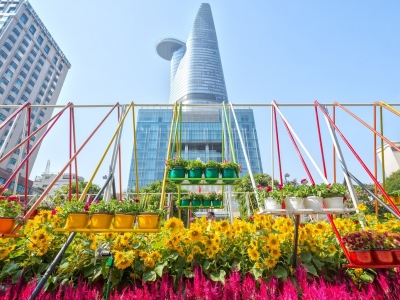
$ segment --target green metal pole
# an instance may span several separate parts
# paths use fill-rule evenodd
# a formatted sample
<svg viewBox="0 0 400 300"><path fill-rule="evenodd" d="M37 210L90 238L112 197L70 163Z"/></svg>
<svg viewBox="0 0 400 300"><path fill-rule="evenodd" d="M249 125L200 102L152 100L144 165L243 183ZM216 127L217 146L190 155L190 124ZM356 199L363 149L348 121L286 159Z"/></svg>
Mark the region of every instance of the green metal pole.
<svg viewBox="0 0 400 300"><path fill-rule="evenodd" d="M228 133L229 139L231 150L233 162L236 163L236 158L234 148L232 137L232 135L230 129L230 123L227 116L226 110L225 103L223 103L223 109L225 117L226 122L226 126ZM239 127L238 130L240 130Z"/></svg>
<svg viewBox="0 0 400 300"><path fill-rule="evenodd" d="M180 103L179 112L179 123L180 127L179 136L179 156L182 157L182 103Z"/></svg>

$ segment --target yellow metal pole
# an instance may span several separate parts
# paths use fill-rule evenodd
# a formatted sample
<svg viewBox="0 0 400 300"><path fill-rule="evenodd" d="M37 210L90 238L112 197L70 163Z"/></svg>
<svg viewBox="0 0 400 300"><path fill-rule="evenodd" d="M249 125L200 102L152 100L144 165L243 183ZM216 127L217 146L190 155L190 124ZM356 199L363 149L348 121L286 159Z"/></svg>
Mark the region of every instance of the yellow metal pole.
<svg viewBox="0 0 400 300"><path fill-rule="evenodd" d="M168 160L170 156L172 142L173 136L173 132L174 122L176 117L177 109L177 103L175 103L174 108L170 131L169 140L166 159ZM168 173L167 174L168 170L165 166L164 175L162 186L162 191L160 204L160 208L161 210L163 206L164 207L166 192L166 180Z"/></svg>
<svg viewBox="0 0 400 300"><path fill-rule="evenodd" d="M136 131L135 118L134 103L133 101L131 102L132 112L133 131L134 143L134 152L135 170L135 180L136 198L139 199L139 192L138 173L138 167L137 150L137 146Z"/></svg>
<svg viewBox="0 0 400 300"><path fill-rule="evenodd" d="M381 152L382 170L382 181L383 187L386 191L385 182L385 167L384 150L384 143L382 137L381 140ZM381 105L380 107L380 132L383 137L383 109Z"/></svg>
<svg viewBox="0 0 400 300"><path fill-rule="evenodd" d="M79 199L79 201L83 201L86 195L88 190L92 183L100 167L108 152L124 121L129 111L132 106L132 104L131 103L128 107L128 108L121 120L117 128L102 157L101 158L99 163L95 169L95 170L92 176L85 187Z"/></svg>

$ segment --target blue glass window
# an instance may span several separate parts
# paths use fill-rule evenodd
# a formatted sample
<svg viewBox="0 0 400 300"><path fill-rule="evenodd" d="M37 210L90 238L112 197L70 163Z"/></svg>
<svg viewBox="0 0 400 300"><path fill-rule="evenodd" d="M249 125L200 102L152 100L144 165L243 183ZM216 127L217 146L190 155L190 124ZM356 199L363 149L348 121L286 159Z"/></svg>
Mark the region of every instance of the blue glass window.
<svg viewBox="0 0 400 300"><path fill-rule="evenodd" d="M43 60L41 58L40 60L39 58L38 63L43 66L44 64Z"/></svg>
<svg viewBox="0 0 400 300"><path fill-rule="evenodd" d="M49 103L50 101L50 97L47 97L45 101L47 102L45 103Z"/></svg>
<svg viewBox="0 0 400 300"><path fill-rule="evenodd" d="M61 64L59 64L58 68L61 72L62 71L63 65Z"/></svg>
<svg viewBox="0 0 400 300"><path fill-rule="evenodd" d="M32 77L36 79L37 81L38 77L38 74L35 72L33 72L32 75Z"/></svg>
<svg viewBox="0 0 400 300"><path fill-rule="evenodd" d="M0 113L0 120L4 121L6 118L6 116L4 114ZM1 141L4 142L4 141L5 140ZM2 142L1 145L3 144Z"/></svg>
<svg viewBox="0 0 400 300"><path fill-rule="evenodd" d="M30 70L30 66L29 65L25 63L23 66L28 72Z"/></svg>
<svg viewBox="0 0 400 300"><path fill-rule="evenodd" d="M21 57L17 54L15 54L14 57L19 61L21 61Z"/></svg>
<svg viewBox="0 0 400 300"><path fill-rule="evenodd" d="M20 45L18 49L21 53L25 54L25 49L21 46Z"/></svg>
<svg viewBox="0 0 400 300"><path fill-rule="evenodd" d="M22 14L20 18L20 19L25 25L27 23L28 19L28 17L24 14Z"/></svg>
<svg viewBox="0 0 400 300"><path fill-rule="evenodd" d="M11 35L9 35L8 39L13 43L17 42L16 41L15 37Z"/></svg>
<svg viewBox="0 0 400 300"><path fill-rule="evenodd" d="M21 97L21 101L22 100L25 102L29 99L24 95Z"/></svg>
<svg viewBox="0 0 400 300"><path fill-rule="evenodd" d="M43 89L46 89L47 88L47 84L43 83L42 86Z"/></svg>
<svg viewBox="0 0 400 300"><path fill-rule="evenodd" d="M55 65L56 64L58 60L57 56L56 58L55 56L52 61Z"/></svg>
<svg viewBox="0 0 400 300"><path fill-rule="evenodd" d="M34 136L29 139L33 142L34 142L36 138L35 136Z"/></svg>
<svg viewBox="0 0 400 300"><path fill-rule="evenodd" d="M0 94L4 94L4 89L0 87Z"/></svg>
<svg viewBox="0 0 400 300"><path fill-rule="evenodd" d="M23 30L23 25L22 27L21 23L17 22L17 26L22 30Z"/></svg>
<svg viewBox="0 0 400 300"><path fill-rule="evenodd" d="M40 74L41 69L38 65L35 67L35 71L36 69Z"/></svg>
<svg viewBox="0 0 400 300"><path fill-rule="evenodd" d="M15 100L15 98L13 96L9 95L8 94L7 100L8 100L13 103Z"/></svg>
<svg viewBox="0 0 400 300"><path fill-rule="evenodd" d="M47 82L47 84L50 80L50 78L46 76L45 78L45 82Z"/></svg>
<svg viewBox="0 0 400 300"><path fill-rule="evenodd" d="M10 7L7 12L10 13L14 13L16 9L15 7Z"/></svg>
<svg viewBox="0 0 400 300"><path fill-rule="evenodd" d="M0 50L0 56L1 56L5 59L6 59L8 55L2 50Z"/></svg>
<svg viewBox="0 0 400 300"><path fill-rule="evenodd" d="M10 108L5 107L1 108L8 112L10 111ZM10 121L10 123L11 123L11 122Z"/></svg>
<svg viewBox="0 0 400 300"><path fill-rule="evenodd" d="M4 77L2 77L1 82L5 84L6 85L8 85L9 81Z"/></svg>
<svg viewBox="0 0 400 300"><path fill-rule="evenodd" d="M19 92L19 89L15 88L17 87L12 87L11 91L15 93L16 94L20 93Z"/></svg>
<svg viewBox="0 0 400 300"><path fill-rule="evenodd" d="M40 96L44 96L44 91L42 90L40 90L39 94Z"/></svg>
<svg viewBox="0 0 400 300"><path fill-rule="evenodd" d="M31 41L32 39L32 37L28 34L26 34L25 37Z"/></svg>
<svg viewBox="0 0 400 300"><path fill-rule="evenodd" d="M47 74L50 76L52 76L52 71L50 69Z"/></svg>
<svg viewBox="0 0 400 300"><path fill-rule="evenodd" d="M17 85L22 86L23 82L19 79L18 78L15 82Z"/></svg>
<svg viewBox="0 0 400 300"><path fill-rule="evenodd" d="M30 53L35 57L37 56L37 52L33 50L32 49Z"/></svg>
<svg viewBox="0 0 400 300"><path fill-rule="evenodd" d="M11 31L14 31L12 32L18 36L20 35L20 31L19 33L18 29L15 28Z"/></svg>
<svg viewBox="0 0 400 300"><path fill-rule="evenodd" d="M4 47L10 51L12 48L12 47L9 43L5 42L7 43L4 43Z"/></svg>
<svg viewBox="0 0 400 300"><path fill-rule="evenodd" d="M32 24L29 29L29 31L33 34L35 34L36 30L36 29Z"/></svg>
<svg viewBox="0 0 400 300"><path fill-rule="evenodd" d="M5 73L7 75L10 77L14 76L13 75L13 72L11 70L7 69Z"/></svg>
<svg viewBox="0 0 400 300"><path fill-rule="evenodd" d="M27 59L32 65L34 61L32 57L29 56Z"/></svg>
<svg viewBox="0 0 400 300"><path fill-rule="evenodd" d="M25 72L21 71L19 74L21 77L26 78L26 76L27 76Z"/></svg>
<svg viewBox="0 0 400 300"><path fill-rule="evenodd" d="M38 43L41 45L42 44L44 39L43 38L40 34L37 39Z"/></svg>
<svg viewBox="0 0 400 300"><path fill-rule="evenodd" d="M31 89L28 88L28 86L25 90L26 93L31 94Z"/></svg>
<svg viewBox="0 0 400 300"><path fill-rule="evenodd" d="M9 162L10 164L15 165L16 163L16 159L15 158L11 158Z"/></svg>
<svg viewBox="0 0 400 300"><path fill-rule="evenodd" d="M14 155L15 154L19 155L20 153L20 149L18 149L14 151Z"/></svg>
<svg viewBox="0 0 400 300"><path fill-rule="evenodd" d="M29 80L28 84L33 87L34 87L35 83L31 80Z"/></svg>
<svg viewBox="0 0 400 300"><path fill-rule="evenodd" d="M34 43L34 48L39 51L40 48L35 44Z"/></svg>
<svg viewBox="0 0 400 300"><path fill-rule="evenodd" d="M15 71L17 68L17 64L13 61L11 61L10 64L11 67L14 68Z"/></svg>
<svg viewBox="0 0 400 300"><path fill-rule="evenodd" d="M42 121L43 120L37 119L36 124L41 125Z"/></svg>
<svg viewBox="0 0 400 300"><path fill-rule="evenodd" d="M42 110L39 115L42 117L44 117L45 114Z"/></svg>
<svg viewBox="0 0 400 300"><path fill-rule="evenodd" d="M22 42L27 48L29 45L29 43L24 39L23 38Z"/></svg>
<svg viewBox="0 0 400 300"><path fill-rule="evenodd" d="M55 85L54 82L51 86L51 88L55 89Z"/></svg>
<svg viewBox="0 0 400 300"><path fill-rule="evenodd" d="M50 48L47 44L44 48L44 51L48 54L50 50Z"/></svg>

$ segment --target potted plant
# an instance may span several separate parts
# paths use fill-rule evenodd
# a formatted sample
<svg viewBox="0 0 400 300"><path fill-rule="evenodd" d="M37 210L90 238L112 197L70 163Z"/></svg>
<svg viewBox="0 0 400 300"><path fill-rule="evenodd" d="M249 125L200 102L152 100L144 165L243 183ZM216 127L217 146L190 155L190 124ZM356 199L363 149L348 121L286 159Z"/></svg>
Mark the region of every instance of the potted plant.
<svg viewBox="0 0 400 300"><path fill-rule="evenodd" d="M392 244L390 238L390 234L392 234L388 232L384 232L370 231L371 236L372 238L371 253L373 261L377 264L381 264L385 265L389 264L393 264L394 258L393 260L392 249Z"/></svg>
<svg viewBox="0 0 400 300"><path fill-rule="evenodd" d="M337 208L342 209L343 207L344 199L347 192L347 186L342 184L336 183L332 184L330 184L326 185L326 191L324 191L324 197L323 202L326 208Z"/></svg>
<svg viewBox="0 0 400 300"><path fill-rule="evenodd" d="M229 162L228 160L224 160L220 165L222 166L220 166L222 177L223 178L238 178L241 171L241 165L238 164L234 162ZM227 180L223 182L230 184L236 182L233 180Z"/></svg>
<svg viewBox="0 0 400 300"><path fill-rule="evenodd" d="M202 205L202 202L204 198L204 195L200 193L196 193L190 192L187 196L187 200L188 198L191 202L191 205L194 207L198 207Z"/></svg>
<svg viewBox="0 0 400 300"><path fill-rule="evenodd" d="M392 250L392 253L394 260L396 264L400 264L400 234L398 233L390 233L389 237L388 237L390 245L389 248L390 249Z"/></svg>
<svg viewBox="0 0 400 300"><path fill-rule="evenodd" d="M203 206L205 206L209 205L215 207L222 207L222 203L223 195L214 191L213 191L206 194L203 201ZM208 201L210 202L205 202Z"/></svg>
<svg viewBox="0 0 400 300"><path fill-rule="evenodd" d="M4 199L0 200L0 233L5 234L9 234L15 226L16 218L23 213L23 209L21 205L18 201L10 200L13 198L8 197L8 199Z"/></svg>
<svg viewBox="0 0 400 300"><path fill-rule="evenodd" d="M89 220L88 210L89 210L90 203L87 203L74 199L70 201L66 201L62 207L62 210L58 214L61 218L66 219L66 223L65 228L86 228L88 224Z"/></svg>
<svg viewBox="0 0 400 300"><path fill-rule="evenodd" d="M220 167L221 167L220 163L219 163L215 161L209 160L205 165L204 177L207 178L214 178L214 180L206 179L206 182L209 183L215 183L219 177Z"/></svg>
<svg viewBox="0 0 400 300"><path fill-rule="evenodd" d="M154 204L148 204L146 208L140 205L139 201L139 206L141 210L142 211L138 213L137 218L138 224L138 228L144 230L153 230L159 228L160 222L160 218L166 213L165 209L161 209Z"/></svg>
<svg viewBox="0 0 400 300"><path fill-rule="evenodd" d="M166 167L169 171L169 178L173 180L174 180L175 183L181 183L185 177L186 172L187 160L186 160L181 157L173 157L175 158L167 159L165 162Z"/></svg>
<svg viewBox="0 0 400 300"><path fill-rule="evenodd" d="M195 184L199 182L202 177L203 172L205 168L205 164L198 158L199 159L188 161L186 168L188 172L188 178L196 178L199 180L193 180L189 179L189 182L193 184Z"/></svg>
<svg viewBox="0 0 400 300"><path fill-rule="evenodd" d="M104 200L94 200L89 207L90 218L90 222L89 227L92 229L108 229L110 226L113 219L113 213L114 215L113 206L109 204L111 203Z"/></svg>
<svg viewBox="0 0 400 300"><path fill-rule="evenodd" d="M135 221L136 215L140 210L139 206L140 200L138 199L132 199L118 200L114 199L110 201L111 212L112 210L115 214L114 216L113 227L116 229L131 229Z"/></svg>
<svg viewBox="0 0 400 300"><path fill-rule="evenodd" d="M305 198L304 200L304 204L305 208L313 209L316 210L320 210L322 209L323 201L323 196L322 198L323 192L323 185L316 184L308 185L307 184L303 185L303 182L300 188L301 189L303 189Z"/></svg>
<svg viewBox="0 0 400 300"><path fill-rule="evenodd" d="M261 185L259 185L256 190L259 200L259 201L264 200L264 205L267 210L270 209L280 209L281 207L282 200L281 199L276 192L279 191L279 195L281 190L277 190L277 187L274 188L270 186L265 187ZM274 198L272 194L276 196Z"/></svg>
<svg viewBox="0 0 400 300"><path fill-rule="evenodd" d="M372 259L371 250L373 245L372 242L372 236L371 232L367 231L358 231L345 235L342 240L349 252L351 261L350 263L353 263L357 265L366 265L372 263Z"/></svg>
<svg viewBox="0 0 400 300"><path fill-rule="evenodd" d="M304 200L304 191L299 189L299 187L298 183L294 180L283 185L282 191L283 197L284 195L286 208L288 210L295 210L299 209L304 208L303 204Z"/></svg>

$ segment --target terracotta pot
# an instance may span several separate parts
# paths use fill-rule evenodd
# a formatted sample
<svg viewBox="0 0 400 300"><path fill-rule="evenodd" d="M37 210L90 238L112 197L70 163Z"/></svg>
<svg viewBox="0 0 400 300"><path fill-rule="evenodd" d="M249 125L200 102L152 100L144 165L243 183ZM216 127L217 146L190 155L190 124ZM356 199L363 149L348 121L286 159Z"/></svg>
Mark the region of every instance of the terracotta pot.
<svg viewBox="0 0 400 300"><path fill-rule="evenodd" d="M92 213L90 217L90 221L89 228L92 229L109 229L111 225L111 223L113 219L113 215L112 215L105 213Z"/></svg>
<svg viewBox="0 0 400 300"><path fill-rule="evenodd" d="M5 234L10 234L13 229L15 225L15 220L14 218L6 217L0 217L0 233Z"/></svg>
<svg viewBox="0 0 400 300"><path fill-rule="evenodd" d="M113 227L116 229L132 229L133 225L135 221L135 215L126 213L117 213L119 214L115 214L114 218Z"/></svg>
<svg viewBox="0 0 400 300"><path fill-rule="evenodd" d="M375 264L379 264L383 265L388 264L393 264L394 261L392 253L392 250L371 250L372 257Z"/></svg>
<svg viewBox="0 0 400 300"><path fill-rule="evenodd" d="M373 263L372 259L371 252L370 250L352 250L354 251L349 251L351 262L357 265L366 265L371 264Z"/></svg>
<svg viewBox="0 0 400 300"><path fill-rule="evenodd" d="M143 213L139 213L137 217L138 219L138 228L141 229L157 229L159 220L159 216L157 213L145 212Z"/></svg>
<svg viewBox="0 0 400 300"><path fill-rule="evenodd" d="M65 227L66 229L73 228L86 228L88 224L89 220L89 215L86 213L70 213L67 218L67 221Z"/></svg>

